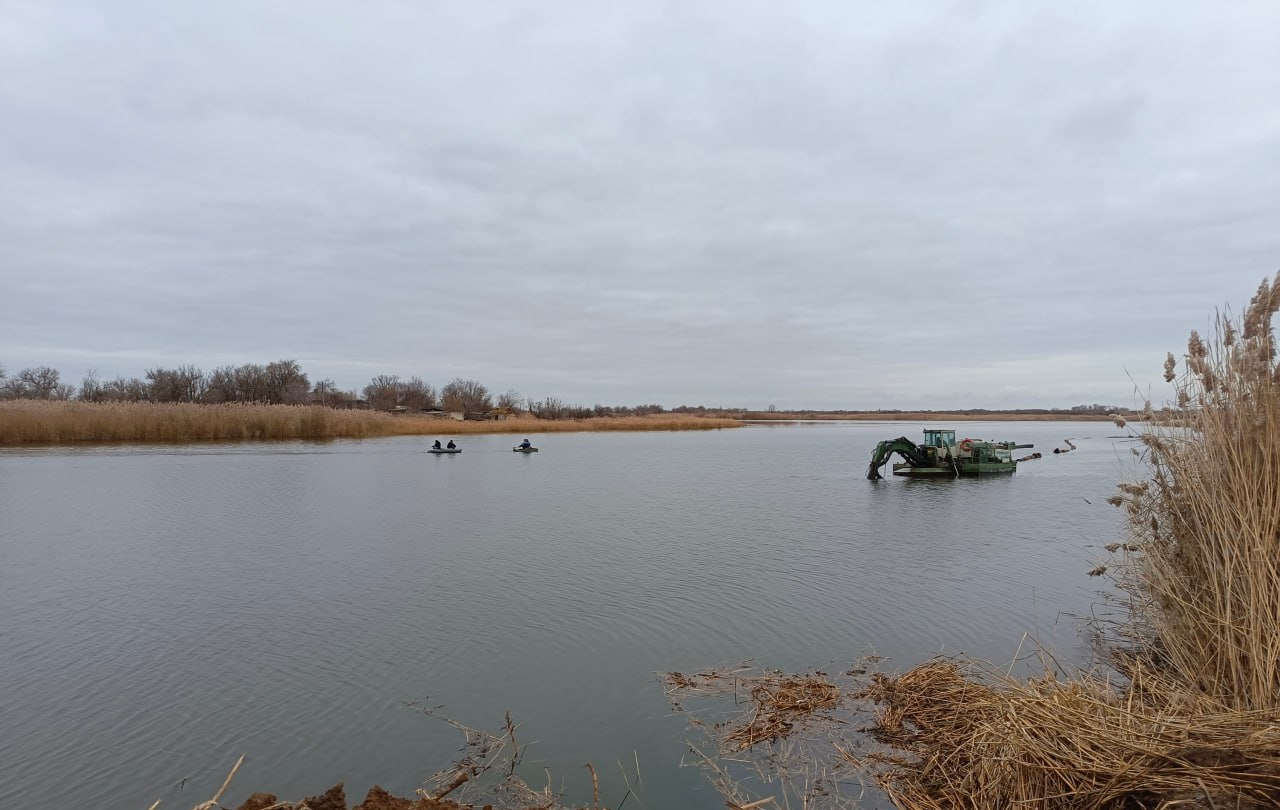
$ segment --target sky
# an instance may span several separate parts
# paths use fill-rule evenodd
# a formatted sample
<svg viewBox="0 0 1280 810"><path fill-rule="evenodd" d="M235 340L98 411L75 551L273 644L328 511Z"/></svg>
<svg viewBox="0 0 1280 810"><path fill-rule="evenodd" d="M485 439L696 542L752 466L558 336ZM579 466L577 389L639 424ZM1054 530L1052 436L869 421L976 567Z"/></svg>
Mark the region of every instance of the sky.
<svg viewBox="0 0 1280 810"><path fill-rule="evenodd" d="M417 375L438 386L455 377L573 403L861 409L1064 407L1162 397L1161 362L1222 306L1239 311L1280 260L1280 3L1266 2L652 2L240 2L0 0L0 367L54 366L73 384L90 368L104 379L188 363L202 368L295 358L310 376L358 390L377 374Z"/></svg>

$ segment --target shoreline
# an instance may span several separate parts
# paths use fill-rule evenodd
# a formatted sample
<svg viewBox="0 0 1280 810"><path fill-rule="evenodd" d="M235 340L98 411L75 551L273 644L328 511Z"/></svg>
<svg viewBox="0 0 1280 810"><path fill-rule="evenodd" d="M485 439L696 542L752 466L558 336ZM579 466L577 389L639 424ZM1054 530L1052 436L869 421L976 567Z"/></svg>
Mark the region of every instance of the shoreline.
<svg viewBox="0 0 1280 810"><path fill-rule="evenodd" d="M962 422L987 421L1074 421L1107 422L1114 420L1111 414L1031 411L1027 410L986 411L956 410L952 411L805 411L783 412L740 412L735 418L751 422L796 421L877 421L893 422L897 421ZM1127 420L1136 421L1137 415L1124 414Z"/></svg>
<svg viewBox="0 0 1280 810"><path fill-rule="evenodd" d="M0 402L0 447L118 443L307 440L404 436L446 436L492 434L532 434L574 432L720 430L755 424L798 422L857 422L1110 421L1110 416L1096 414L1044 413L1021 411L864 411L758 412L746 411L670 412L640 416L605 416L576 419L553 420L524 415L478 421L362 410L341 410L321 406L167 403L124 403L104 404L52 401L14 400Z"/></svg>

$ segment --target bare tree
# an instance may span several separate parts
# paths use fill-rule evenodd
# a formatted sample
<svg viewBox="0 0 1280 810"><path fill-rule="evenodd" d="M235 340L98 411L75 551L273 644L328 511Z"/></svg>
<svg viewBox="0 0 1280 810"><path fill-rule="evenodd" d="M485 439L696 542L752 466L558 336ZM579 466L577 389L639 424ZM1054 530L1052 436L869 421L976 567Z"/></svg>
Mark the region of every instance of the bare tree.
<svg viewBox="0 0 1280 810"><path fill-rule="evenodd" d="M25 368L4 382L2 395L6 398L19 399L37 399L42 400L55 399L66 392L60 388L60 376L58 370L45 366Z"/></svg>
<svg viewBox="0 0 1280 810"><path fill-rule="evenodd" d="M245 364L233 370L237 401L250 402L269 402L270 385L265 368L257 364Z"/></svg>
<svg viewBox="0 0 1280 810"><path fill-rule="evenodd" d="M208 376L206 387L204 401L208 403L222 403L238 401L239 397L235 368L229 366L215 368Z"/></svg>
<svg viewBox="0 0 1280 810"><path fill-rule="evenodd" d="M149 397L150 389L148 383L138 378L126 378L119 376L113 380L102 384L99 396L99 401L114 402L132 402L145 400Z"/></svg>
<svg viewBox="0 0 1280 810"><path fill-rule="evenodd" d="M207 385L206 379L202 371L194 366L188 365L171 369L157 368L146 371L146 376L151 388L150 399L157 402L198 402L203 400Z"/></svg>
<svg viewBox="0 0 1280 810"><path fill-rule="evenodd" d="M104 401L103 392L103 386L98 377L95 369L89 369L83 377L79 393L79 400L86 402L100 402Z"/></svg>
<svg viewBox="0 0 1280 810"><path fill-rule="evenodd" d="M437 407L437 393L435 389L419 377L415 376L400 384L398 404L405 406L411 411L418 411Z"/></svg>
<svg viewBox="0 0 1280 810"><path fill-rule="evenodd" d="M565 406L564 402L555 397L547 397L540 402L531 403L531 412L541 419L556 420L564 418L565 414Z"/></svg>
<svg viewBox="0 0 1280 810"><path fill-rule="evenodd" d="M399 401L400 387L400 380L398 375L378 375L364 388L363 393L371 408L379 410L387 410L397 405Z"/></svg>
<svg viewBox="0 0 1280 810"><path fill-rule="evenodd" d="M302 404L306 402L310 387L309 380L296 360L277 360L268 364L263 371L266 381L266 401L275 404Z"/></svg>
<svg viewBox="0 0 1280 810"><path fill-rule="evenodd" d="M504 393L498 396L496 404L498 408L510 409L512 411L519 411L522 398L520 393L513 389L509 389Z"/></svg>
<svg viewBox="0 0 1280 810"><path fill-rule="evenodd" d="M315 383L311 392L311 401L317 404L333 407L341 405L345 398L333 380L326 378Z"/></svg>
<svg viewBox="0 0 1280 810"><path fill-rule="evenodd" d="M478 381L455 378L448 383L441 391L443 408L448 411L477 412L492 410L492 402L488 389Z"/></svg>

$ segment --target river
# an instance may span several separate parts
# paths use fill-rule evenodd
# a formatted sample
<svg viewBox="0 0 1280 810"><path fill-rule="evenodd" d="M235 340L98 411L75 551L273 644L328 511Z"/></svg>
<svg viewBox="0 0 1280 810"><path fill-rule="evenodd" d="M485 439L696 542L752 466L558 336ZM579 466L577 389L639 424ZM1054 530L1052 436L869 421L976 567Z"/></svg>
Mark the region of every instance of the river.
<svg viewBox="0 0 1280 810"><path fill-rule="evenodd" d="M590 801L589 761L600 771L603 802L614 807L625 793L618 763L641 769L644 808L720 808L724 805L695 768L681 768L683 720L670 712L655 673L753 660L791 669L848 661L872 649L895 671L946 652L1008 662L1031 633L1065 661L1087 661L1088 647L1072 617L1087 614L1100 583L1085 575L1119 531L1120 513L1103 501L1133 468L1129 447L1109 423L960 423L958 435L1034 442L1045 458L1022 464L1015 475L969 480L868 482L864 471L876 440L904 435L918 440L923 423L831 423L749 427L712 432L552 434L531 436L541 453L512 454L512 436L465 436L460 456L428 456L424 439L0 450L0 807L188 808L209 797L240 753L248 758L222 803L233 808L255 788L297 800L344 779L354 804L374 782L406 795L452 758L461 739L455 730L406 706L419 700L468 725L498 729L509 709L530 747L524 770L539 785L548 767L571 801ZM1052 456L1064 437L1076 438L1077 452Z"/></svg>

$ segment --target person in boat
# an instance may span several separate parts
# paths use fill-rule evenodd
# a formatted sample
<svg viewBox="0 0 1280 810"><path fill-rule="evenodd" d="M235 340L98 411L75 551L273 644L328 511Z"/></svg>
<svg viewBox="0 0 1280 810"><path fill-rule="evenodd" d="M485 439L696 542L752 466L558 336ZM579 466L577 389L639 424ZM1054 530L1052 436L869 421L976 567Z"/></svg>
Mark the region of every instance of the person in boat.
<svg viewBox="0 0 1280 810"><path fill-rule="evenodd" d="M530 440L526 437L519 446L522 449L528 449L532 447Z"/></svg>
<svg viewBox="0 0 1280 810"><path fill-rule="evenodd" d="M456 449L456 445L454 441L450 440L447 444L446 447L451 450Z"/></svg>
<svg viewBox="0 0 1280 810"><path fill-rule="evenodd" d="M442 449L441 443L439 439L437 439L432 446L432 449Z"/></svg>

